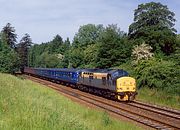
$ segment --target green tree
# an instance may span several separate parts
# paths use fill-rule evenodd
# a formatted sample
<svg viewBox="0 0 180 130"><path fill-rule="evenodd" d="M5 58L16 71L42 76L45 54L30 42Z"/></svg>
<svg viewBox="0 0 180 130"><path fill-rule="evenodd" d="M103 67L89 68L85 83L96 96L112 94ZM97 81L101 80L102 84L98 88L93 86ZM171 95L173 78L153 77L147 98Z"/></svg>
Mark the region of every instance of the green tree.
<svg viewBox="0 0 180 130"><path fill-rule="evenodd" d="M70 67L74 68L78 68L78 67L82 68L84 65L84 58L83 60L84 56L84 52L83 49L79 48L71 48L69 54L70 52L69 58L70 62L69 60Z"/></svg>
<svg viewBox="0 0 180 130"><path fill-rule="evenodd" d="M15 30L13 26L12 28L10 23L6 23L8 24L4 27L3 28L1 35L1 38L3 42L8 44L11 48L15 48L16 45L15 45L17 41L16 38L17 40L17 33L16 35Z"/></svg>
<svg viewBox="0 0 180 130"><path fill-rule="evenodd" d="M125 62L131 55L131 48L132 48L131 44L127 41L126 34L117 27L117 25L109 25L102 34L99 41L99 48L97 56L97 67L100 68L108 68L113 67Z"/></svg>
<svg viewBox="0 0 180 130"><path fill-rule="evenodd" d="M49 53L53 54L51 53L61 53L61 55L64 51L62 47L63 43L63 40L61 36L60 35L56 35L53 40L49 43L49 51L48 49Z"/></svg>
<svg viewBox="0 0 180 130"><path fill-rule="evenodd" d="M19 60L17 53L5 43L4 43L0 41L0 72L9 73L13 73L18 70Z"/></svg>
<svg viewBox="0 0 180 130"><path fill-rule="evenodd" d="M31 39L29 34L26 33L24 37L20 40L20 42L17 46L17 51L19 55L20 61L20 68L23 73L23 71L24 67L28 66L28 53L30 46L31 48L32 43L32 39Z"/></svg>
<svg viewBox="0 0 180 130"><path fill-rule="evenodd" d="M54 54L49 54L46 52L42 53L39 57L38 55L37 60L38 67L47 68L57 68L60 61L60 59Z"/></svg>
<svg viewBox="0 0 180 130"><path fill-rule="evenodd" d="M60 35L56 35L53 39L52 41L45 43L40 44L36 44L31 47L29 52L29 56L30 66L35 67L68 67L69 63L69 50L71 46L69 39L68 37L64 42Z"/></svg>
<svg viewBox="0 0 180 130"><path fill-rule="evenodd" d="M29 63L30 61L29 65L32 67L38 67L37 60L38 62L38 57L43 53L44 49L42 45L35 44L30 47L28 55L29 55Z"/></svg>
<svg viewBox="0 0 180 130"><path fill-rule="evenodd" d="M128 34L130 39L141 39L151 46L151 48L152 46L154 51L159 52L161 51L165 53L165 54L169 54L174 51L176 35L175 36L176 30L172 27L174 26L174 22L176 21L174 17L175 15L173 12L169 11L168 7L160 3L150 2L151 3L142 4L138 5L138 7L139 8L135 9L134 16L134 21L129 27L129 34Z"/></svg>
<svg viewBox="0 0 180 130"><path fill-rule="evenodd" d="M58 66L58 67L63 68L68 68L70 61L70 57L69 59L70 53L70 51L69 51L71 47L71 44L69 38L67 38L64 42L63 46L64 54L63 52L63 57L59 65Z"/></svg>
<svg viewBox="0 0 180 130"><path fill-rule="evenodd" d="M180 66L180 34L178 34L176 38L176 41L177 45L174 52L172 54L165 57L165 60L172 61L176 63L176 66Z"/></svg>
<svg viewBox="0 0 180 130"><path fill-rule="evenodd" d="M92 45L88 45L86 49L84 51L84 59L83 59L85 66L83 67L88 68L95 68L97 65L97 60L96 62L97 58L99 49L99 44L90 44Z"/></svg>
<svg viewBox="0 0 180 130"><path fill-rule="evenodd" d="M75 34L73 44L73 46L83 47L87 47L88 45L95 44L98 40L100 35L104 29L102 25L97 25L97 26L93 24L89 24L81 26L80 27L77 34Z"/></svg>
<svg viewBox="0 0 180 130"><path fill-rule="evenodd" d="M98 44L99 39L101 34L104 30L103 26L101 25L88 24L86 25L80 26L80 27L77 34L75 35L73 40L72 47L71 47L69 55L70 61L69 60L70 66L71 66L75 68L78 67L91 67L95 66L95 60L97 49L95 47L97 46L94 44ZM92 59L93 60L88 60L88 59ZM94 50L91 50L92 49Z"/></svg>
<svg viewBox="0 0 180 130"><path fill-rule="evenodd" d="M68 51L70 48L71 44L69 38L67 38L64 42L64 51Z"/></svg>

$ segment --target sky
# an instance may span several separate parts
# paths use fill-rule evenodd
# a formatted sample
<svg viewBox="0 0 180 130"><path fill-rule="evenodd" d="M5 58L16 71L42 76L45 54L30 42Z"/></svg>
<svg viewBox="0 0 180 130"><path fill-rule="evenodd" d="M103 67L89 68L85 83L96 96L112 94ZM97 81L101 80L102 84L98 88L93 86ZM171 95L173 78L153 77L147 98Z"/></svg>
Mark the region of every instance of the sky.
<svg viewBox="0 0 180 130"><path fill-rule="evenodd" d="M77 33L80 26L88 24L103 24L105 27L109 24L117 24L122 31L128 32L129 25L133 22L134 14L134 9L136 9L139 4L151 2L153 0L0 0L0 31L7 23L11 23L12 26L15 27L16 33L18 36L18 41L23 37L25 33L29 33L34 43L39 43L51 41L58 33L64 40L69 37L71 41L76 33ZM160 2L164 5L168 6L169 10L174 12L176 21L175 26L179 35L180 31L180 0L154 0L154 2Z"/></svg>

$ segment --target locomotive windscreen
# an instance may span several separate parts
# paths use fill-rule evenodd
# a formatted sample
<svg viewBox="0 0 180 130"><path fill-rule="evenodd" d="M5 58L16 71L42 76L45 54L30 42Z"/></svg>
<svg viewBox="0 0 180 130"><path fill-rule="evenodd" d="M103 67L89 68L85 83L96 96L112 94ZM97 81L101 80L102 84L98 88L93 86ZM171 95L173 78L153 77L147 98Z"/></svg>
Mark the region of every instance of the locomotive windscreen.
<svg viewBox="0 0 180 130"><path fill-rule="evenodd" d="M122 70L118 70L112 73L112 78L115 79L119 78L120 77L128 76L129 75L127 71Z"/></svg>

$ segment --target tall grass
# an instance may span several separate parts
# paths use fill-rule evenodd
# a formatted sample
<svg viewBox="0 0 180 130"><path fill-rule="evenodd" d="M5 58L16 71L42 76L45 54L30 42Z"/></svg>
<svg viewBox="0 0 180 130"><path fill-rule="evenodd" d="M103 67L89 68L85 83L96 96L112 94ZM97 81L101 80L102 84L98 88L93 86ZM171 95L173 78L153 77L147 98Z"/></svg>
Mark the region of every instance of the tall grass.
<svg viewBox="0 0 180 130"><path fill-rule="evenodd" d="M0 129L5 130L22 130L26 129L31 130L31 129L46 130L132 130L141 129L134 125L126 122L125 121L121 122L115 119L109 117L109 115L105 112L94 110L85 107L73 102L67 98L63 97L57 92L51 89L44 87L36 83L31 82L31 81L5 74L0 74Z"/></svg>
<svg viewBox="0 0 180 130"><path fill-rule="evenodd" d="M147 87L143 87L145 88L141 88L138 92L138 94L137 99L142 101L151 103L156 104L163 106L165 106L173 108L180 109L180 95L178 96L179 95L174 95L168 93L168 92L161 90L163 91L160 91L156 89L151 89Z"/></svg>

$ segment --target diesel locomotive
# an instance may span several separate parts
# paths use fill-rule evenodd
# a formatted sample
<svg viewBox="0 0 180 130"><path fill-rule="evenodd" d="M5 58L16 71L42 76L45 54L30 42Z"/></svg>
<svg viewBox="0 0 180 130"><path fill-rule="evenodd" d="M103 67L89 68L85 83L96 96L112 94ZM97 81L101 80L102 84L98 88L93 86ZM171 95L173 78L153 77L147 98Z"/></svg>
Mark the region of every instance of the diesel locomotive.
<svg viewBox="0 0 180 130"><path fill-rule="evenodd" d="M59 83L79 89L87 92L96 94L105 97L121 101L130 101L134 100L137 93L136 88L136 82L134 78L128 76L128 72L125 71L121 69L67 69L47 68L25 68L23 73L29 74L36 77L45 78L49 80L52 80Z"/></svg>

